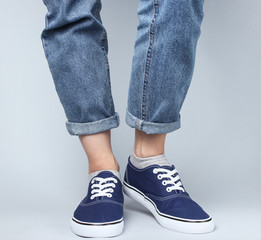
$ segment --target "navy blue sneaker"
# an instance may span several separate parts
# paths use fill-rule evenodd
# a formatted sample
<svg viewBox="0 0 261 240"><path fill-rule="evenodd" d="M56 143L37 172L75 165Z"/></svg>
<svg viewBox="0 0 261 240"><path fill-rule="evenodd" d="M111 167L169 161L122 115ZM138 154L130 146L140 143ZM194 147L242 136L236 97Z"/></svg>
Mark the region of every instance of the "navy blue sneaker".
<svg viewBox="0 0 261 240"><path fill-rule="evenodd" d="M153 165L140 169L136 168L130 161L130 156L129 158L127 167L125 173L123 185L123 190L126 195L140 203L152 213L160 225L166 228L180 232L189 233L206 233L214 230L214 223L212 218L195 202L191 198L184 188L177 171L174 166L165 166Z"/></svg>
<svg viewBox="0 0 261 240"><path fill-rule="evenodd" d="M122 232L124 224L123 219L123 203L124 201L122 189L122 185L119 174L113 174L112 171L99 171L97 175L90 179L87 196L83 199L76 209L73 215L71 222L71 230L77 235L84 237L110 237L118 235Z"/></svg>

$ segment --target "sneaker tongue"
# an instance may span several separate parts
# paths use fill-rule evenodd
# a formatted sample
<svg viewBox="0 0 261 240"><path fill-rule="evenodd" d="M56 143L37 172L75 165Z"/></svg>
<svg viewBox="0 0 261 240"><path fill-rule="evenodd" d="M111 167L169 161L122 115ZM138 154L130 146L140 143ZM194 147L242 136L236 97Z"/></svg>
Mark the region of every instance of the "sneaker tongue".
<svg viewBox="0 0 261 240"><path fill-rule="evenodd" d="M103 171L99 173L95 176L98 177L105 178L109 177L113 177L114 175L112 172L108 171Z"/></svg>
<svg viewBox="0 0 261 240"><path fill-rule="evenodd" d="M162 168L170 170L174 170L175 168L175 167L173 164L170 168L170 166L162 166ZM187 194L186 191L184 192L180 190L176 190L175 189L176 193L180 193ZM176 174L175 172L174 177L179 174L177 172ZM176 182L180 181L182 180L178 180L174 183L178 183ZM183 185L182 187L184 188Z"/></svg>
<svg viewBox="0 0 261 240"><path fill-rule="evenodd" d="M158 164L156 165L160 167L158 168L168 169L166 170L171 170L175 169L174 165L168 166L170 165L158 165Z"/></svg>
<svg viewBox="0 0 261 240"><path fill-rule="evenodd" d="M91 179L97 176L97 177L101 177L104 178L117 176L120 180L120 173L118 171L114 170L100 170L102 171L97 171L89 174L88 179L89 183L91 180Z"/></svg>
<svg viewBox="0 0 261 240"><path fill-rule="evenodd" d="M100 170L102 171L97 171L90 174L89 175L89 183L93 178L97 177L104 178L114 177L117 176L120 180L120 173L118 171L114 170ZM101 200L105 197L103 196L100 196L96 197L96 200ZM108 187L104 188L102 189L105 189L110 188ZM106 182L110 182L112 181L108 181ZM101 183L104 184L106 183Z"/></svg>
<svg viewBox="0 0 261 240"><path fill-rule="evenodd" d="M170 166L160 166L158 165L160 168L170 170L170 171L175 169L175 166L174 165ZM178 173L175 173L174 176L175 177Z"/></svg>

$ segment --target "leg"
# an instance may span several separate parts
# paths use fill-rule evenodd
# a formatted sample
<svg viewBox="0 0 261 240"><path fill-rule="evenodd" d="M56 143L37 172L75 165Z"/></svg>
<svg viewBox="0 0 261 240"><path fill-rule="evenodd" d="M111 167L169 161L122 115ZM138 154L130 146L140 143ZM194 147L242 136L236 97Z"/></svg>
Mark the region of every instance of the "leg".
<svg viewBox="0 0 261 240"><path fill-rule="evenodd" d="M44 0L48 10L46 17L46 26L41 35L43 45L45 53L53 78L57 92L68 120L66 123L67 130L72 135L78 135L89 161L89 182L88 193L75 210L71 220L71 229L76 234L85 237L108 237L115 236L121 233L123 229L123 199L119 168L111 149L111 140L110 136L112 128L118 127L119 123L119 116L115 111L111 91L108 60L107 55L108 49L106 32L102 24L100 16L101 4L101 0Z"/></svg>
<svg viewBox="0 0 261 240"><path fill-rule="evenodd" d="M167 161L164 151L164 146L166 134L178 129L180 125L180 110L186 95L192 76L194 66L196 45L200 30L200 26L203 16L203 0L149 0L140 0L138 13L140 21L135 46L128 100L128 107L126 111L126 123L131 127L135 128L135 142L133 152L129 157L124 179L124 192L147 208L161 225L169 229L187 233L204 233L213 231L214 225L212 218L195 202L190 198L181 181L178 173L174 165Z"/></svg>
<svg viewBox="0 0 261 240"><path fill-rule="evenodd" d="M107 57L108 48L106 32L102 24L100 16L101 4L101 0L44 0L48 10L46 17L46 26L42 32L41 37L46 56L53 78L58 95L63 107L68 120L65 125L71 135L84 135L97 133L119 126L119 116L115 111L111 91L108 60Z"/></svg>
<svg viewBox="0 0 261 240"><path fill-rule="evenodd" d="M140 0L138 12L139 20L138 31L135 46L135 52L133 57L133 61L131 77L129 88L128 103L125 120L129 126L143 131L148 134L160 134L172 132L180 127L180 110L186 95L192 77L194 65L196 45L200 32L200 27L203 16L203 0L171 0L167 1L159 0Z"/></svg>
<svg viewBox="0 0 261 240"><path fill-rule="evenodd" d="M189 87L191 80L194 66L196 45L200 32L200 27L203 16L203 0L177 1L163 1L159 0L149 1L140 0L139 8L138 12L140 23L139 23L132 68L128 99L128 107L125 120L128 125L135 128L135 141L134 150L137 156L144 157L163 153L166 134L180 128L180 111ZM145 135L147 134L153 134L153 136Z"/></svg>
<svg viewBox="0 0 261 240"><path fill-rule="evenodd" d="M41 35L42 42L58 95L68 119L66 125L68 132L72 135L78 135L88 157L89 163L89 172L105 169L118 169L118 165L112 153L110 139L110 129L119 126L119 114L115 112L113 100L111 93L108 59L107 58L108 46L106 32L102 24L100 16L101 4L101 0L81 0L77 1L69 0L44 0L48 10L46 17L46 26Z"/></svg>
<svg viewBox="0 0 261 240"><path fill-rule="evenodd" d="M147 134L141 130L135 129L135 136L134 151L137 156L142 157L156 156L157 155L164 154L164 148L165 144L166 134Z"/></svg>
<svg viewBox="0 0 261 240"><path fill-rule="evenodd" d="M83 147L88 157L89 163L89 173L102 170L109 170L107 169L115 170L119 171L119 166L113 154L111 146L111 132L112 131L108 130L101 133L90 135L80 135L79 137Z"/></svg>

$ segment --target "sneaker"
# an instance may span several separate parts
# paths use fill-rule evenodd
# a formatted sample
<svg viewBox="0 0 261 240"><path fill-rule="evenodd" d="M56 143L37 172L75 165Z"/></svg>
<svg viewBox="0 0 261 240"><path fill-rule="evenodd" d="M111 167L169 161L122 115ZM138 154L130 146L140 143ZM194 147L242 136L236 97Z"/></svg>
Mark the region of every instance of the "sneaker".
<svg viewBox="0 0 261 240"><path fill-rule="evenodd" d="M152 213L160 225L166 228L180 232L187 233L206 233L214 230L214 223L212 218L195 202L191 198L184 188L177 171L174 166L165 166L153 165L140 169L136 168L130 161L130 157L129 157L127 166L124 177L123 188L124 193L144 206Z"/></svg>
<svg viewBox="0 0 261 240"><path fill-rule="evenodd" d="M122 232L124 224L123 219L123 205L124 199L123 197L122 186L119 174L113 174L112 171L98 171L98 174L91 179L90 179L87 196L83 199L76 209L71 220L70 226L72 231L77 235L84 237L110 237L118 235Z"/></svg>

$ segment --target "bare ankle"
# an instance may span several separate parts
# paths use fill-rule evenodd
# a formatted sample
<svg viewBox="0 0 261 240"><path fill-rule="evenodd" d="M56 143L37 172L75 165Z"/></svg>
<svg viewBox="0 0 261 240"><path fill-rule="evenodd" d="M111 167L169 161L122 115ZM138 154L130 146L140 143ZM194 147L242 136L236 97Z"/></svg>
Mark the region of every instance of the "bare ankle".
<svg viewBox="0 0 261 240"><path fill-rule="evenodd" d="M96 172L94 171L109 170L114 170L119 171L119 165L116 160L114 161L103 161L93 162L89 161L89 173Z"/></svg>
<svg viewBox="0 0 261 240"><path fill-rule="evenodd" d="M137 157L147 157L154 156L162 154L164 154L164 146L165 142L166 134L147 134L137 129L135 129L135 135L134 152Z"/></svg>
<svg viewBox="0 0 261 240"><path fill-rule="evenodd" d="M140 148L134 148L133 150L135 155L138 157L143 158L147 157L156 156L162 154L164 154L164 150L157 150L149 148L148 149Z"/></svg>
<svg viewBox="0 0 261 240"><path fill-rule="evenodd" d="M88 156L89 168L89 173L96 171L105 170L114 170L119 171L119 165L117 161L112 152L108 153L105 153L101 154L97 153L96 155Z"/></svg>
<svg viewBox="0 0 261 240"><path fill-rule="evenodd" d="M106 131L95 134L89 135L80 135L79 138L86 153L89 163L89 173L96 171L103 170L115 170L119 171L119 166L116 160L112 151L111 142L111 134L110 129Z"/></svg>

